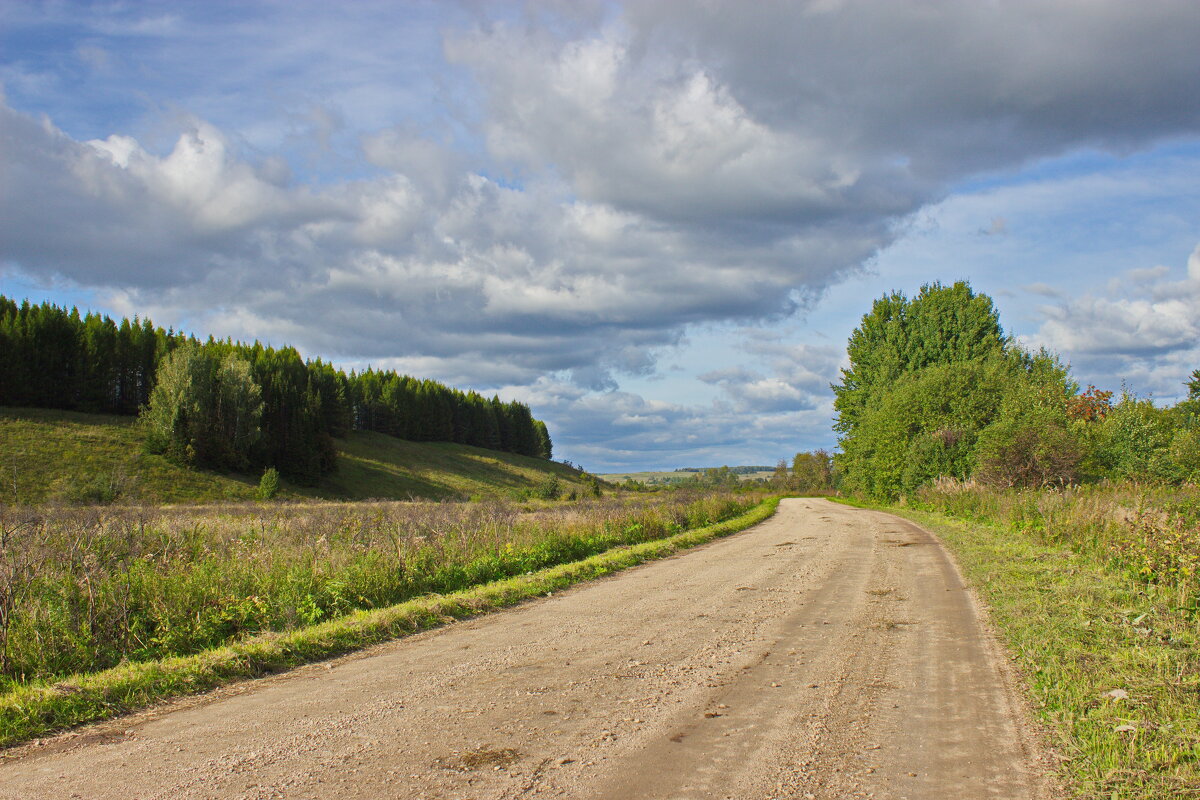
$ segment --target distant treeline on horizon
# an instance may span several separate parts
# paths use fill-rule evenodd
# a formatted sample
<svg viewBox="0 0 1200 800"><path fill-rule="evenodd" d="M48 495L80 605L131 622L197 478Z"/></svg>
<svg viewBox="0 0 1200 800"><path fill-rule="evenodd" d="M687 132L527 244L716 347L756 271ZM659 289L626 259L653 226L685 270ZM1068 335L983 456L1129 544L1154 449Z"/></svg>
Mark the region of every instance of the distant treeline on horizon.
<svg viewBox="0 0 1200 800"><path fill-rule="evenodd" d="M273 347L209 338L206 343L186 334L156 327L149 319L123 319L118 323L108 316L45 304L18 303L0 294L0 406L45 408L135 416L150 404L160 366L170 353L189 343L201 349L215 365L231 357L245 361L261 396L261 432L244 464L213 464L247 469L273 466L299 481L312 482L337 467L332 437L344 437L349 430L375 431L406 440L452 442L549 459L553 448L545 424L533 418L528 405L455 389L437 382L380 370L347 373L319 359L304 360L293 346Z"/></svg>
<svg viewBox="0 0 1200 800"><path fill-rule="evenodd" d="M742 466L727 467L732 474L742 475L774 470L775 466L751 466L744 465ZM676 472L700 473L712 468L696 467L686 467L673 470Z"/></svg>

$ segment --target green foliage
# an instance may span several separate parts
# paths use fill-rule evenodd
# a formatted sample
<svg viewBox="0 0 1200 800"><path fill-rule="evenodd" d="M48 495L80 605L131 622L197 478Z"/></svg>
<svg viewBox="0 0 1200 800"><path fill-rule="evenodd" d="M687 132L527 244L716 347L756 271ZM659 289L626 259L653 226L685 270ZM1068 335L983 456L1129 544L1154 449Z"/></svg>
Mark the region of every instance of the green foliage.
<svg viewBox="0 0 1200 800"><path fill-rule="evenodd" d="M162 374L176 381L169 391L158 395L152 423L152 452L167 453L177 461L248 471L275 463L297 482L311 486L337 467L332 437L343 437L352 429L376 431L407 440L453 442L549 459L553 448L546 426L533 418L526 404L505 402L392 372L344 373L319 360L304 361L293 347L275 348L210 339L206 342L155 327L147 320L122 320L119 325L109 318L47 305L18 304L0 295L0 406L48 408L133 415L151 403L161 364L178 348L193 352ZM261 414L253 413L258 399L262 402Z"/></svg>
<svg viewBox="0 0 1200 800"><path fill-rule="evenodd" d="M1072 421L1073 412L1065 370L1052 368L1056 362L1045 358L1040 361L1047 368L1018 371L1000 388L1002 398L997 415L979 432L975 456L975 478L987 484L1005 487L1029 487L1062 486L1075 482L1086 451L1081 421Z"/></svg>
<svg viewBox="0 0 1200 800"><path fill-rule="evenodd" d="M1127 392L1100 424L1094 443L1097 462L1107 476L1120 480L1138 480L1169 481L1181 477L1175 472L1171 451L1175 430L1174 420L1168 410L1156 407L1150 400L1137 398Z"/></svg>
<svg viewBox="0 0 1200 800"><path fill-rule="evenodd" d="M124 664L102 672L77 675L52 683L31 681L0 695L0 748L59 729L117 715L175 696L203 691L225 683L268 674L437 626L450 620L471 617L562 589L583 580L593 579L740 531L767 518L776 510L777 498L766 500L740 516L661 538L612 549L579 561L562 564L447 595L428 595L383 608L350 612L346 616L282 633L237 639L228 645L193 656ZM3 531L0 527L0 555L9 552Z"/></svg>
<svg viewBox="0 0 1200 800"><path fill-rule="evenodd" d="M966 478L974 468L974 449L980 430L996 417L1006 387L1016 378L1012 363L1004 358L934 366L903 376L861 416L854 433L844 440L840 463L847 488L873 496L890 497L909 492L940 474Z"/></svg>
<svg viewBox="0 0 1200 800"><path fill-rule="evenodd" d="M0 406L40 407L132 415L148 401L157 362L176 337L144 321L123 319L119 325L107 317L90 313L84 315L48 304L32 305L27 301L20 305L0 295Z"/></svg>
<svg viewBox="0 0 1200 800"><path fill-rule="evenodd" d="M553 449L551 439L547 427L543 421L535 420L534 425L537 441L537 455L547 460L551 460Z"/></svg>
<svg viewBox="0 0 1200 800"><path fill-rule="evenodd" d="M966 282L958 282L949 287L936 283L924 286L911 301L898 291L878 299L851 335L847 348L850 365L842 371L842 382L832 386L835 394L836 429L847 437L853 436L861 418L903 376L932 366L996 358L1004 353L1006 344L996 311L989 296L976 294Z"/></svg>
<svg viewBox="0 0 1200 800"><path fill-rule="evenodd" d="M119 468L109 471L99 471L86 476L61 476L51 484L50 497L56 501L82 505L104 505L113 503L123 496L129 480Z"/></svg>
<svg viewBox="0 0 1200 800"><path fill-rule="evenodd" d="M584 558L614 547L655 540L736 516L758 503L758 497L672 493L583 504L526 514L501 504L274 505L268 513L257 505L165 510L150 518L144 510L51 509L41 512L0 509L0 565L23 563L21 590L0 619L0 635L8 654L0 685L104 669L124 661L137 662L195 652L263 631L294 629L363 609L378 608L432 592L446 593Z"/></svg>
<svg viewBox="0 0 1200 800"><path fill-rule="evenodd" d="M848 489L884 499L907 495L939 478L970 479L1001 487L1065 486L1083 480L1172 482L1193 481L1200 477L1200 454L1197 449L1200 426L1200 369L1188 381L1189 398L1170 409L1126 393L1114 406L1111 393L1091 387L1082 392L1058 357L1046 351L1030 354L1003 338L991 300L959 282L952 287L926 286L911 302L898 292L878 299L847 345L851 363L835 391L842 450L837 462Z"/></svg>
<svg viewBox="0 0 1200 800"><path fill-rule="evenodd" d="M775 487L782 490L786 490L791 483L791 476L789 473L787 461L781 458L777 463L770 479L770 484Z"/></svg>
<svg viewBox="0 0 1200 800"><path fill-rule="evenodd" d="M557 475L550 475L534 489L534 496L540 499L549 500L558 500L563 490Z"/></svg>
<svg viewBox="0 0 1200 800"><path fill-rule="evenodd" d="M142 416L149 452L163 454L178 462L219 468L244 469L250 465L255 447L262 435L261 424L263 413L262 391L253 376L249 362L231 353L220 359L211 349L190 341L171 352L160 365L149 403Z"/></svg>
<svg viewBox="0 0 1200 800"><path fill-rule="evenodd" d="M1193 484L1200 484L1200 427L1183 429L1176 432L1170 447L1170 458L1173 471L1182 481Z"/></svg>
<svg viewBox="0 0 1200 800"><path fill-rule="evenodd" d="M794 456L792 466L791 485L794 491L801 492L825 491L832 489L834 485L834 466L832 454L822 449L810 452L800 452Z"/></svg>
<svg viewBox="0 0 1200 800"><path fill-rule="evenodd" d="M684 481L679 485L732 489L741 486L741 480L735 469L726 465L715 468L706 468L697 472L688 480Z"/></svg>
<svg viewBox="0 0 1200 800"><path fill-rule="evenodd" d="M1017 417L1002 417L981 432L978 445L976 478L983 483L1010 488L1062 486L1075 482L1085 450L1077 434L1060 420L1052 411L1040 409Z"/></svg>
<svg viewBox="0 0 1200 800"><path fill-rule="evenodd" d="M280 480L278 471L273 467L268 467L263 473L260 479L256 492L257 499L262 500L270 500L276 497L279 491L280 485Z"/></svg>

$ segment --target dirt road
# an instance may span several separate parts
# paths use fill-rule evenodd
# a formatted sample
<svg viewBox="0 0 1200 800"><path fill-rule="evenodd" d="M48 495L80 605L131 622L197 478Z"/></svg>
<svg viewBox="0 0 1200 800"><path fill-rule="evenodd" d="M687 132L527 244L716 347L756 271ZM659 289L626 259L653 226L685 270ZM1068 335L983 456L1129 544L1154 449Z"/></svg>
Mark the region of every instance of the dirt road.
<svg viewBox="0 0 1200 800"><path fill-rule="evenodd" d="M976 607L947 555L930 535L900 518L816 500L784 500L775 518L733 537L500 613L433 631L350 657L212 694L6 753L0 764L0 796L6 800L41 798L608 798L1047 798L1055 795L1002 655L979 623Z"/></svg>

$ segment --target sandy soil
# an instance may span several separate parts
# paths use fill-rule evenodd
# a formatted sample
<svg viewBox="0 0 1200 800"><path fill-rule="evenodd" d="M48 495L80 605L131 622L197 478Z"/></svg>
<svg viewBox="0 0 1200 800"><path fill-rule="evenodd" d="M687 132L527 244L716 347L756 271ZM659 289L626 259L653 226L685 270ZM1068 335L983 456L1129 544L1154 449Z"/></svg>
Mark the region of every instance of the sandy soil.
<svg viewBox="0 0 1200 800"><path fill-rule="evenodd" d="M932 535L897 517L809 499L785 500L775 518L733 537L509 610L264 680L251 682L6 752L0 760L0 798L513 798L529 796L584 798L1046 798L1058 796L1008 665L952 562Z"/></svg>

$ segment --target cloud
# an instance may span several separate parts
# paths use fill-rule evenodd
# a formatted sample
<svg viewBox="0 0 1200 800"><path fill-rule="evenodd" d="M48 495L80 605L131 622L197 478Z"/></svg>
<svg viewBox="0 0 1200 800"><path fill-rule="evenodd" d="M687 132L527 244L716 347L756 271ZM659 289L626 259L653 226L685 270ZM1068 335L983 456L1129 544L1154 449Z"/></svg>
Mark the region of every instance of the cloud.
<svg viewBox="0 0 1200 800"><path fill-rule="evenodd" d="M722 388L723 403L738 414L753 415L805 412L828 406L832 395L829 385L835 380L841 357L841 349L791 343L778 338L778 333L755 329L744 329L738 332L741 340L738 349L750 360L763 365L770 374L739 365L709 371L696 376L699 381Z"/></svg>
<svg viewBox="0 0 1200 800"><path fill-rule="evenodd" d="M1063 297L1063 292L1048 284L1043 282L1036 282L1020 287L1025 291L1029 293L1045 297L1057 299Z"/></svg>
<svg viewBox="0 0 1200 800"><path fill-rule="evenodd" d="M96 6L7 9L0 107L0 265L32 282L62 281L94 289L112 307L225 335L293 342L312 354L415 371L459 384L545 391L565 441L619 458L637 447L713 455L828 427L828 381L836 379L841 347L808 347L746 334L741 370L715 363L697 371L720 398L714 406L665 405L620 390L627 378L654 376L658 358L698 325L765 326L792 319L909 232L917 215L968 182L1088 148L1121 154L1200 134L1200 19L1191 0L1170 0L1135 8L1120 0L979 2L691 2L567 3L496 4L259 5L213 15L210 4L176 4L169 16ZM1051 307L1040 335L1100 359L1142 352L1157 359L1184 358L1195 299L1162 275L1130 275L1118 291ZM1002 209L971 222L976 242L1006 253L1029 221ZM19 37L50 21L62 32L62 57L36 36Z"/></svg>
<svg viewBox="0 0 1200 800"><path fill-rule="evenodd" d="M649 400L633 393L620 391L595 393L552 376L545 376L526 386L502 387L502 393L529 403L547 423L559 452L568 452L572 460L594 470L613 471L661 466L709 466L727 464L773 463L781 458L790 459L797 451L829 446L830 404L826 400L811 408L787 408L748 413L729 402L693 405Z"/></svg>
<svg viewBox="0 0 1200 800"><path fill-rule="evenodd" d="M1002 216L997 216L992 219L988 227L979 229L979 234L985 236L1000 236L1008 233L1008 226L1006 218Z"/></svg>
<svg viewBox="0 0 1200 800"><path fill-rule="evenodd" d="M1129 270L1124 276L1111 282L1103 295L1090 294L1042 309L1046 320L1030 341L1070 355L1071 359L1091 375L1097 375L1112 388L1126 382L1144 387L1153 393L1166 398L1182 395L1178 377L1200 365L1200 245L1188 257L1186 272L1180 280L1175 271L1162 267Z"/></svg>
<svg viewBox="0 0 1200 800"><path fill-rule="evenodd" d="M239 326L227 334L295 341L310 351L358 359L442 357L508 365L508 380L527 379L546 371L573 370L584 384L600 390L614 385L611 373L646 374L654 368L653 349L677 342L686 323L716 318L756 318L792 309L793 278L782 265L801 254L777 243L713 246L628 212L561 196L547 189L509 189L479 174L455 171L455 157L432 142L387 130L365 145L378 163L393 169L374 178L315 188L288 182L287 172L271 160L256 166L238 157L226 136L210 124L195 120L165 156L154 156L127 135L79 143L49 123L0 107L5 162L20 166L6 179L0 201L0 256L24 270L62 275L82 285L106 288L143 313L157 307L194 320L201 309Z"/></svg>

